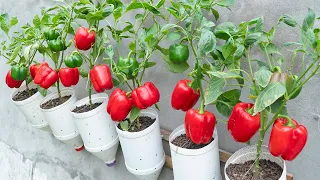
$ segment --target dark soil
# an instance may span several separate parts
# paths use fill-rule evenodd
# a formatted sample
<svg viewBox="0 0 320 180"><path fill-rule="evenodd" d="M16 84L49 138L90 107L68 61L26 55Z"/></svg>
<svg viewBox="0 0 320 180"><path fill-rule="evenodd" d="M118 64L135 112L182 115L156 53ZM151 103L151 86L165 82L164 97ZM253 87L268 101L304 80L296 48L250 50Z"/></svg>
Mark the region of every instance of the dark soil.
<svg viewBox="0 0 320 180"><path fill-rule="evenodd" d="M38 92L39 91L35 88L33 89L28 90L30 91L24 90L19 92L12 98L14 102L15 101L22 101L27 99Z"/></svg>
<svg viewBox="0 0 320 180"><path fill-rule="evenodd" d="M72 110L72 112L77 113L81 113L88 112L98 107L103 103L102 102L98 103L94 103L91 109L90 104L86 104L75 108L76 109Z"/></svg>
<svg viewBox="0 0 320 180"><path fill-rule="evenodd" d="M282 167L281 167L276 163L269 160L260 160L260 173L259 177L255 178L252 176L254 176L253 171L255 167L254 165L254 161L252 160L246 162L242 164L231 164L226 168L226 172L230 180L277 180L280 178L283 171Z"/></svg>
<svg viewBox="0 0 320 180"><path fill-rule="evenodd" d="M67 96L64 96L60 98L62 99L58 98L54 99L48 101L43 104L41 104L41 108L44 109L50 109L58 106L62 104L67 101L67 100L71 98L71 95Z"/></svg>
<svg viewBox="0 0 320 180"><path fill-rule="evenodd" d="M145 116L141 116L139 117L140 127L135 126L131 126L128 131L131 132L139 132L144 130L145 129L146 129L154 123L156 119L155 118L153 119L149 117ZM121 126L119 125L121 124L118 124L118 128L122 130ZM129 119L125 119L124 121L129 121Z"/></svg>
<svg viewBox="0 0 320 180"><path fill-rule="evenodd" d="M212 138L210 142L207 144L196 144L191 141L186 135L187 134L183 134L175 138L172 142L172 144L173 144L179 147L187 149L200 149L206 146L211 143L214 139Z"/></svg>

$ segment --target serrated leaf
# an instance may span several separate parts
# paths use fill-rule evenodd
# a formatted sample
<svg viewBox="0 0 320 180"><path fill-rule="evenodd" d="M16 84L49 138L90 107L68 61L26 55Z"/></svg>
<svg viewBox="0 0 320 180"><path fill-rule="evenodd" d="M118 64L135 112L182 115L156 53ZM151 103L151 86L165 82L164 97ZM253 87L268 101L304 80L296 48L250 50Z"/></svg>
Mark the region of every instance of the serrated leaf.
<svg viewBox="0 0 320 180"><path fill-rule="evenodd" d="M285 94L286 90L286 87L282 84L279 82L275 82L277 83L272 83L270 84L260 93L255 102L254 109L254 114L252 115L255 115L260 112L264 110L264 109L272 104L278 99Z"/></svg>
<svg viewBox="0 0 320 180"><path fill-rule="evenodd" d="M141 111L139 110L141 109L136 108L138 107L133 106L130 112L130 118L129 119L131 123L135 121L139 116Z"/></svg>
<svg viewBox="0 0 320 180"><path fill-rule="evenodd" d="M198 45L199 50L202 55L207 55L214 50L214 49L216 45L216 38L213 32L209 30L206 30L204 29L201 34L200 39Z"/></svg>
<svg viewBox="0 0 320 180"><path fill-rule="evenodd" d="M219 96L223 93L223 88L225 87L226 81L223 79L217 77L212 77L207 85L205 92L205 105L207 105L215 102Z"/></svg>
<svg viewBox="0 0 320 180"><path fill-rule="evenodd" d="M181 37L181 35L179 33L175 32L169 32L167 36L167 40L171 41L175 41L180 39Z"/></svg>
<svg viewBox="0 0 320 180"><path fill-rule="evenodd" d="M264 67L260 67L260 68L256 73L255 71L254 76L256 80L256 81L261 87L265 88L269 83L270 79L272 75L272 72L267 69L267 68L263 66Z"/></svg>
<svg viewBox="0 0 320 180"><path fill-rule="evenodd" d="M45 97L46 96L48 91L46 91L48 90L41 87L39 85L37 86L38 92L40 92L41 95Z"/></svg>
<svg viewBox="0 0 320 180"><path fill-rule="evenodd" d="M230 72L214 71L216 72L209 71L208 73L216 77L224 79L240 78L241 78L241 76L235 72L228 71Z"/></svg>

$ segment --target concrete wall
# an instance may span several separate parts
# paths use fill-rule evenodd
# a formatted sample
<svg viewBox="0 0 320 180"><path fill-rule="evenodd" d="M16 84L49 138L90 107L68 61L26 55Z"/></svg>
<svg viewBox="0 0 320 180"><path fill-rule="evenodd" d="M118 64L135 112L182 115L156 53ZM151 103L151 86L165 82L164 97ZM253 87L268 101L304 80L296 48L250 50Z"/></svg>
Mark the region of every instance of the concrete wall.
<svg viewBox="0 0 320 180"><path fill-rule="evenodd" d="M3 80L0 84L0 99L0 180L28 180L30 179L39 180L131 180L136 179L126 171L121 150L118 153L117 166L112 168L107 168L104 163L86 151L77 153L70 147L58 141L51 134L34 129L26 123L25 118L11 102L11 94L13 90L7 88ZM319 105L320 97L318 92L320 81L319 76L313 78L309 84L302 91L302 95L289 103L289 112L292 117L305 125L309 131L309 139L305 149L295 161L288 163L289 171L292 172L297 180L314 180L319 179L320 173L320 154L317 150L320 148L319 117ZM283 14L288 14L299 19L301 23L308 7L314 8L320 15L320 5L314 0L284 0L280 1L274 0L240 0L230 10L222 10L220 21L232 21L236 23L259 16L264 16L266 25L269 28L277 22L279 16ZM160 118L162 129L172 130L183 123L184 115L182 112L173 110L170 105L170 95L173 88L178 79L184 78L186 74L176 75L168 72L164 62L157 54L151 59L159 64L156 67L147 71L147 79L155 82L161 92L160 113ZM34 14L40 12L40 7L49 6L56 2L45 0L21 0L17 1L9 0L0 0L0 13L8 12L9 14L18 16L20 23L31 22ZM232 152L244 146L243 144L235 143L227 131L225 124L219 124L218 127L220 148ZM281 26L277 36L279 44L282 42L296 39L298 32L292 29L288 30L284 30ZM0 64L0 77L4 78L9 66L5 64L6 60L1 57ZM162 180L173 180L172 170L164 168L160 178ZM85 82L83 80L77 87L77 97L81 98L86 96L84 89ZM254 54L253 58L259 58L258 54ZM246 100L246 95L242 95L242 100ZM210 107L211 112L216 112L214 108ZM4 37L3 34L0 34L1 41Z"/></svg>

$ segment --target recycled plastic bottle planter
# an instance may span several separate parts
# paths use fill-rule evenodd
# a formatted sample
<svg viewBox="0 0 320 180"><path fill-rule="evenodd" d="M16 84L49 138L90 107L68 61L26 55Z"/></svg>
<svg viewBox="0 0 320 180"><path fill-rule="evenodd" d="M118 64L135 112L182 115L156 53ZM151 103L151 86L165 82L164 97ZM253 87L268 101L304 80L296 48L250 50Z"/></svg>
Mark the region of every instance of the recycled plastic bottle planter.
<svg viewBox="0 0 320 180"><path fill-rule="evenodd" d="M74 122L73 117L70 111L71 106L77 101L77 99L75 95L74 89L70 88L66 88L61 90L61 95L62 97L71 95L71 96L67 101L60 105L50 109L45 109L41 108L42 111L51 128L54 135L57 139L65 143L74 147L76 151L80 151L84 149L84 147L83 142L76 126ZM42 101L40 105L44 104L50 100L58 98L58 93L51 93L51 94L45 97Z"/></svg>
<svg viewBox="0 0 320 180"><path fill-rule="evenodd" d="M184 125L181 125L172 132L169 138L173 168L174 178L176 180L221 180L220 168L220 164L218 144L218 136L217 131L215 128L213 137L214 139L211 143L204 147L199 149L191 149L181 148L171 143L177 137L181 135L185 134L185 130Z"/></svg>
<svg viewBox="0 0 320 180"><path fill-rule="evenodd" d="M30 123L32 127L42 130L50 132L52 132L50 127L43 114L41 111L40 106L39 106L41 102L44 98L41 94L40 92L37 92L30 97L24 100L20 101L16 101L12 99L12 102L18 107L20 111L26 118L28 123ZM26 85L24 85L19 88L12 94L12 98L16 96L19 92L26 90ZM38 87L32 82L28 85L30 89L34 89Z"/></svg>
<svg viewBox="0 0 320 180"><path fill-rule="evenodd" d="M115 123L111 119L105 108L106 108L109 99L107 94L103 93L92 95L92 103L103 103L94 109L87 112L79 113L72 112L73 117L84 143L86 150L90 152L96 156L101 159L109 166L115 165L116 159L116 155L119 143L119 139L115 127ZM89 104L89 97L87 97L78 101L71 107L71 111L78 107Z"/></svg>
<svg viewBox="0 0 320 180"><path fill-rule="evenodd" d="M135 175L141 180L157 180L159 176L163 166L165 162L165 154L163 148L160 130L158 115L156 111L150 108L151 109L141 110L141 116L147 116L157 120L150 126L142 131L138 132L131 132L123 131L116 126L124 156L126 166L129 172Z"/></svg>
<svg viewBox="0 0 320 180"><path fill-rule="evenodd" d="M244 163L251 160L255 160L256 158L256 147L255 145L253 146L248 146L241 149L235 152L227 161L225 165L224 171L224 175L226 180L230 180L226 172L227 167L231 164L239 164ZM285 161L280 158L272 156L266 146L262 146L261 150L262 152L260 158L261 159L269 160L276 163L283 168L283 171L279 180L286 180L286 176L287 172L286 165Z"/></svg>

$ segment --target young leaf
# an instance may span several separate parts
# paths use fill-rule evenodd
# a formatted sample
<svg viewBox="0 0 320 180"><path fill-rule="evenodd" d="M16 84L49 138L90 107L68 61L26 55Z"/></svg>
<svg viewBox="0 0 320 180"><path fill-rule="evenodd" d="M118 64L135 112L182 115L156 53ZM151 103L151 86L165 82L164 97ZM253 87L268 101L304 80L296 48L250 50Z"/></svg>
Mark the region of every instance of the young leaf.
<svg viewBox="0 0 320 180"><path fill-rule="evenodd" d="M308 29L312 29L314 24L315 18L315 13L312 9L308 9L308 13L303 22L303 26L302 27L303 31L307 31Z"/></svg>
<svg viewBox="0 0 320 180"><path fill-rule="evenodd" d="M245 46L249 46L253 44L258 41L261 36L261 33L251 33L249 34L248 34L246 38L244 44L245 42Z"/></svg>
<svg viewBox="0 0 320 180"><path fill-rule="evenodd" d="M129 122L127 121L121 121L120 124L121 129L125 131L127 131L129 128Z"/></svg>
<svg viewBox="0 0 320 180"><path fill-rule="evenodd" d="M118 7L113 11L113 15L116 21L122 16L123 7L121 6Z"/></svg>
<svg viewBox="0 0 320 180"><path fill-rule="evenodd" d="M230 116L234 106L241 101L238 99L240 99L241 91L238 89L234 89L225 92L219 96L217 100L216 107L218 111L218 112L227 117L229 117Z"/></svg>
<svg viewBox="0 0 320 180"><path fill-rule="evenodd" d="M165 0L161 0L157 3L156 8L160 8L165 2Z"/></svg>
<svg viewBox="0 0 320 180"><path fill-rule="evenodd" d="M236 52L237 48L234 43L232 39L230 38L222 48L222 54L225 60L226 58L226 61L229 57L234 56L232 55Z"/></svg>
<svg viewBox="0 0 320 180"><path fill-rule="evenodd" d="M215 102L219 96L224 92L222 91L225 86L226 82L225 80L217 77L212 77L207 85L205 92L205 105L207 105Z"/></svg>
<svg viewBox="0 0 320 180"><path fill-rule="evenodd" d="M10 57L8 62L6 63L8 64L12 63L16 58L20 52L22 48L22 45L20 45L16 47L13 51L13 52Z"/></svg>
<svg viewBox="0 0 320 180"><path fill-rule="evenodd" d="M216 3L220 6L223 7L228 7L232 6L235 2L235 0L220 0Z"/></svg>
<svg viewBox="0 0 320 180"><path fill-rule="evenodd" d="M202 30L204 31L202 31L198 45L199 50L202 55L207 55L214 50L214 49L216 45L216 38L213 32L209 30L205 29Z"/></svg>
<svg viewBox="0 0 320 180"><path fill-rule="evenodd" d="M144 2L143 3L141 2L137 2L137 0L133 0L128 6L127 5L126 12L128 12L132 10L143 8L143 9L148 10L153 13L157 15L161 14L157 9L148 3Z"/></svg>
<svg viewBox="0 0 320 180"><path fill-rule="evenodd" d="M280 22L282 19L284 23L292 27L296 27L298 25L296 21L291 17L287 15L283 15L280 19Z"/></svg>
<svg viewBox="0 0 320 180"><path fill-rule="evenodd" d="M131 123L137 119L139 117L140 113L140 109L136 108L138 107L133 106L130 112L130 118L129 118Z"/></svg>
<svg viewBox="0 0 320 180"><path fill-rule="evenodd" d="M10 23L10 27L11 27L17 24L18 22L18 18L15 16L11 18Z"/></svg>
<svg viewBox="0 0 320 180"><path fill-rule="evenodd" d="M261 87L265 88L268 84L272 75L272 72L267 69L269 68L267 68L263 66L264 67L260 67L260 69L256 72L254 74L256 81Z"/></svg>
<svg viewBox="0 0 320 180"><path fill-rule="evenodd" d="M275 83L272 83L270 84L260 93L255 102L254 109L254 114L252 115L255 115L260 112L264 110L264 109L272 104L278 99L285 94L286 90L286 87L282 84L279 82Z"/></svg>
<svg viewBox="0 0 320 180"><path fill-rule="evenodd" d="M10 29L8 22L8 15L6 12L5 14L1 14L0 19L0 27L7 35Z"/></svg>
<svg viewBox="0 0 320 180"><path fill-rule="evenodd" d="M171 41L175 41L180 39L181 37L181 35L179 33L175 32L169 32L167 36L167 40Z"/></svg>
<svg viewBox="0 0 320 180"><path fill-rule="evenodd" d="M217 22L220 16L218 11L212 8L211 11L213 14L216 20Z"/></svg>
<svg viewBox="0 0 320 180"><path fill-rule="evenodd" d="M209 71L208 73L216 77L224 79L230 79L235 78L233 79L240 78L242 77L238 74L234 72L230 71L229 72L215 71L216 72Z"/></svg>
<svg viewBox="0 0 320 180"><path fill-rule="evenodd" d="M90 4L93 3L89 1L91 0L80 0L80 3L85 4Z"/></svg>
<svg viewBox="0 0 320 180"><path fill-rule="evenodd" d="M110 59L113 59L114 53L114 51L112 45L110 45L106 48L105 52L106 50L106 53Z"/></svg>
<svg viewBox="0 0 320 180"><path fill-rule="evenodd" d="M167 24L161 28L160 32L163 34L167 34L169 32L167 31L173 28L179 28L184 29L180 26L175 24Z"/></svg>
<svg viewBox="0 0 320 180"><path fill-rule="evenodd" d="M39 26L40 28L41 22L41 21L38 15L36 15L33 20L33 22L34 26L38 28Z"/></svg>

